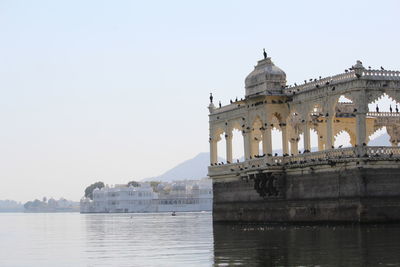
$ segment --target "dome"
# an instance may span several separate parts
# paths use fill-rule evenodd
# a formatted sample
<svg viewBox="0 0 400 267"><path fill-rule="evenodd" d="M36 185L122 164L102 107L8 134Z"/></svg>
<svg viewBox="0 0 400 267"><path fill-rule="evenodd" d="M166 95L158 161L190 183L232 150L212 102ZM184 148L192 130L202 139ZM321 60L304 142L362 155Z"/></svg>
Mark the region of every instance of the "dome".
<svg viewBox="0 0 400 267"><path fill-rule="evenodd" d="M268 57L264 59L257 62L259 63L255 66L253 71L246 77L245 81L246 97L256 96L261 94L266 95L276 95L282 94L282 88L284 88L286 84L286 76L285 72L275 65L271 60L272 59Z"/></svg>

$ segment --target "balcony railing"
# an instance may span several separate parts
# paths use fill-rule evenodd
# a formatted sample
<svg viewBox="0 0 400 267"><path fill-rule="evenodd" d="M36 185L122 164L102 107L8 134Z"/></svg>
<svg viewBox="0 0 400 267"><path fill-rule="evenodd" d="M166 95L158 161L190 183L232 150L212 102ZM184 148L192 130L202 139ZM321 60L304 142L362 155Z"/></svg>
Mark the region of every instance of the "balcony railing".
<svg viewBox="0 0 400 267"><path fill-rule="evenodd" d="M352 161L361 158L381 159L383 160L393 158L400 159L400 147L372 146L367 146L363 147L351 147L325 150L323 151L313 152L289 156L274 156L270 157L266 156L261 158L252 159L237 163L215 165L209 167L209 175L226 174L237 172L255 170L275 169L278 167L300 166L306 164L310 166L314 164L327 162L333 160Z"/></svg>

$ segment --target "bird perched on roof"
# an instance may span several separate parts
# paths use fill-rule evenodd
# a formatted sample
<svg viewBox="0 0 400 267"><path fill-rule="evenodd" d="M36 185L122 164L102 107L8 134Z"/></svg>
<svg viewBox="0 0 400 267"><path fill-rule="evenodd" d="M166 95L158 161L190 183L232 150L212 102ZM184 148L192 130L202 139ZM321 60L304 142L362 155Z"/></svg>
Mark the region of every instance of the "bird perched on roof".
<svg viewBox="0 0 400 267"><path fill-rule="evenodd" d="M385 70L381 65L381 68L380 66L381 70Z"/></svg>

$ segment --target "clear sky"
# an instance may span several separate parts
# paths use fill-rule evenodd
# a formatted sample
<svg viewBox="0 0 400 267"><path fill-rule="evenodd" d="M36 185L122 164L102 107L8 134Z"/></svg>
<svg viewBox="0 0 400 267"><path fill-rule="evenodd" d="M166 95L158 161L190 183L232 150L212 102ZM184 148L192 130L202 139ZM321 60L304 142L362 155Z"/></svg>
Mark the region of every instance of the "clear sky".
<svg viewBox="0 0 400 267"><path fill-rule="evenodd" d="M78 200L87 185L99 180L112 184L159 175L179 163L209 149L208 140L208 94L213 91L215 100L227 104L230 98L244 97L244 79L262 55L262 48L266 48L274 63L286 72L289 83L299 82L305 79L336 74L351 66L358 59L375 68L400 69L399 1L162 1L37 1L0 0L0 199L11 199L25 201L45 196Z"/></svg>

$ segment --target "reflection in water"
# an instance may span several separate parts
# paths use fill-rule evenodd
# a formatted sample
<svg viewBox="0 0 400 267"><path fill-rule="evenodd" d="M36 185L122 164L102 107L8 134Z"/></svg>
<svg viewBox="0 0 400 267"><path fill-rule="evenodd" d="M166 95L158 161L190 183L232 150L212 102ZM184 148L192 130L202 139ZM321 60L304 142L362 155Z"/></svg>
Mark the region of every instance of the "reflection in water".
<svg viewBox="0 0 400 267"><path fill-rule="evenodd" d="M212 259L212 220L211 213L178 213L177 216L173 216L169 213L147 214L89 214L83 215L86 228L84 232L86 233L86 254L90 263L99 266L210 266Z"/></svg>
<svg viewBox="0 0 400 267"><path fill-rule="evenodd" d="M400 225L372 225L352 226L348 225L334 226L301 226L257 225L249 226L229 224L214 224L214 260L216 266L242 265L247 266L313 266L317 265L324 266L374 266L383 265L400 266Z"/></svg>
<svg viewBox="0 0 400 267"><path fill-rule="evenodd" d="M212 224L212 213L177 213L176 217L168 213L140 214L85 214L69 213L35 214L0 214L0 266L38 266L42 267L65 266L205 266L300 266L320 265L325 266L400 266L400 225L336 226L250 226Z"/></svg>
<svg viewBox="0 0 400 267"><path fill-rule="evenodd" d="M0 214L0 266L15 266L19 267L32 266L48 267L71 266L141 266L212 266L213 260L213 253L212 216L210 212L205 213L177 213L177 217L167 213L141 214L88 214L66 213L28 214L30 213Z"/></svg>

